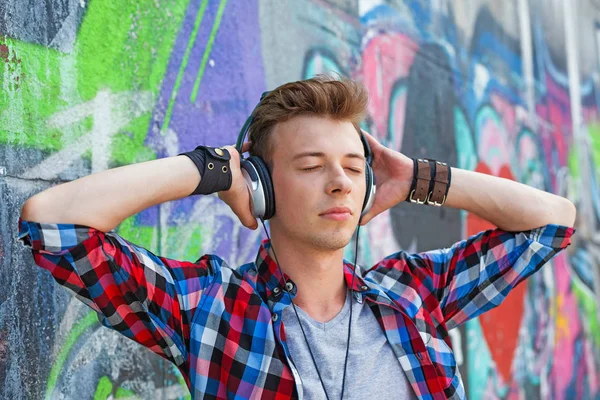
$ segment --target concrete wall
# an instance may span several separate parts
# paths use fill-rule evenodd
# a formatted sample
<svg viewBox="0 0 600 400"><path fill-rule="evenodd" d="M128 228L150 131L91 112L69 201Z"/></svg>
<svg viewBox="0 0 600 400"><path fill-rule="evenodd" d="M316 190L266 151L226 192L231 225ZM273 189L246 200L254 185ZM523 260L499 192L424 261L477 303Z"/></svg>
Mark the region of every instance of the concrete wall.
<svg viewBox="0 0 600 400"><path fill-rule="evenodd" d="M505 304L451 334L470 399L497 398L591 399L600 396L600 333L598 304L600 252L600 198L598 188L600 160L599 1L593 0L560 0L328 0L142 0L117 2L74 0L3 0L0 5L0 272L0 399L123 397L177 398L188 394L176 370L143 348L100 326L94 314L57 285L15 240L19 209L26 198L48 187L109 168L177 154L200 143L212 145L234 144L239 128L265 89L333 69L366 83L372 99L365 127L385 144L411 156L427 156L449 161L452 165L505 177L569 197L580 208L574 244L510 295ZM194 260L207 251L219 253L233 265L251 260L264 233L245 230L216 196L190 198L148 209L122 223L117 231L128 239L167 257ZM413 251L445 246L491 225L475 216L448 209L433 209L401 204L371 222L362 237L362 262L370 263L401 248Z"/></svg>

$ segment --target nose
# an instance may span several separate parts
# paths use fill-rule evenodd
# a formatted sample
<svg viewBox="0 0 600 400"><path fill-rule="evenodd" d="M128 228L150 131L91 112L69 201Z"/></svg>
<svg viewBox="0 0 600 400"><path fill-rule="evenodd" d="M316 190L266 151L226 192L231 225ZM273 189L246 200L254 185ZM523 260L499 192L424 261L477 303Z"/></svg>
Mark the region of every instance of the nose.
<svg viewBox="0 0 600 400"><path fill-rule="evenodd" d="M346 172L342 166L337 166L331 169L331 175L328 182L326 190L328 194L340 193L347 194L351 192L353 185L352 179L348 176Z"/></svg>

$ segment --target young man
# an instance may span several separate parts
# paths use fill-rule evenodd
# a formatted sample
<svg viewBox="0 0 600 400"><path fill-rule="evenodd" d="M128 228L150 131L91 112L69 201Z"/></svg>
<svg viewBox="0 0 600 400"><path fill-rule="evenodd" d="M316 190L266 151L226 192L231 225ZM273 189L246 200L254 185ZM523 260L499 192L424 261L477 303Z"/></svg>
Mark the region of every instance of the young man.
<svg viewBox="0 0 600 400"><path fill-rule="evenodd" d="M274 216L270 220L271 240L264 240L254 262L234 269L216 255L205 255L194 263L163 258L121 238L112 230L126 218L150 206L195 194L217 192L247 228L258 228L238 150L232 146L216 149L202 146L183 155L112 169L54 187L30 198L22 208L19 239L32 248L35 263L50 271L59 283L74 291L82 301L98 312L102 322L179 366L194 398L327 398L332 399L465 398L464 387L453 355L448 330L500 304L508 292L570 243L576 211L569 200L508 180L454 168L441 179L444 164L412 159L383 146L363 132L373 154L372 169L378 186L371 208L361 218L367 192L368 148L362 141L359 123L366 113L367 96L364 87L351 81L320 77L284 85L267 94L255 110L249 128L251 142L242 146L265 161L272 179ZM468 210L495 224L499 229L486 231L445 249L415 254L399 251L366 269L343 260L343 252L355 229L385 210L406 199Z"/></svg>

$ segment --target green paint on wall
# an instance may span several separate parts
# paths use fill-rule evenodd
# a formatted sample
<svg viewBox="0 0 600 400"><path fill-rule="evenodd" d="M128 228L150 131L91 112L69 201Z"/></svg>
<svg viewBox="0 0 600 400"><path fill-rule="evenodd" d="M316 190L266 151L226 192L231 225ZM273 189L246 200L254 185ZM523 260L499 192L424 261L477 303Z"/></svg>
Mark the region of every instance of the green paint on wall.
<svg viewBox="0 0 600 400"><path fill-rule="evenodd" d="M183 376L179 370L175 368L178 381L178 382L181 386L183 388L186 390L187 394L183 396L183 399L186 400L191 400L191 396L187 387L187 385Z"/></svg>
<svg viewBox="0 0 600 400"><path fill-rule="evenodd" d="M135 396L135 392L134 392L131 390L125 388L119 387L116 392L115 394L115 398L117 399L128 398Z"/></svg>
<svg viewBox="0 0 600 400"><path fill-rule="evenodd" d="M65 106L65 100L60 91L60 55L57 51L33 44L26 43L10 38L0 38L0 44L7 46L9 53L8 58L13 61L0 63L0 78L2 85L0 93L0 143L8 143L23 146L32 146L47 149L55 150L62 147L62 133L55 130L48 131L45 118Z"/></svg>
<svg viewBox="0 0 600 400"><path fill-rule="evenodd" d="M577 150L577 146L572 146L570 150L567 162L572 178L575 179L579 178L580 171L579 170L580 156Z"/></svg>
<svg viewBox="0 0 600 400"><path fill-rule="evenodd" d="M585 319L584 326L587 332L585 336L593 340L596 349L600 349L600 322L598 319L598 305L595 297L584 284L577 279L572 279L572 285L573 291L579 304L582 316Z"/></svg>
<svg viewBox="0 0 600 400"><path fill-rule="evenodd" d="M208 0L203 0L196 16L193 29L188 39L188 43L178 70L178 74L170 96L169 102L161 130L161 134L166 134L169 126L176 98L180 88L183 77L189 58L191 51L194 46L198 33L199 28L203 19L208 2Z"/></svg>
<svg viewBox="0 0 600 400"><path fill-rule="evenodd" d="M58 379L58 377L67 358L73 346L81 335L89 328L99 323L97 315L95 311L90 311L86 316L76 323L69 333L63 345L52 366L48 380L46 390L46 394L45 398L51 398Z"/></svg>
<svg viewBox="0 0 600 400"><path fill-rule="evenodd" d="M600 123L596 123L589 126L589 132L590 142L593 160L595 164L596 171L600 171Z"/></svg>
<svg viewBox="0 0 600 400"><path fill-rule="evenodd" d="M136 119L130 122L130 124L122 129L120 133L112 137L111 146L112 162L110 166L114 167L153 160L157 158L154 150L144 145L147 129L150 123L152 117L151 113L145 113Z"/></svg>
<svg viewBox="0 0 600 400"><path fill-rule="evenodd" d="M77 43L78 87L83 100L91 100L101 88L109 88L114 92L133 90L158 92L161 82L164 77L175 39L184 16L189 1L162 1L158 4L153 0L108 2L90 2L78 35Z"/></svg>
<svg viewBox="0 0 600 400"><path fill-rule="evenodd" d="M105 400L109 398L113 393L113 384L107 376L102 376L99 381L93 398L95 400ZM135 396L135 392L126 388L118 387L115 394L113 398L118 399L131 398Z"/></svg>
<svg viewBox="0 0 600 400"><path fill-rule="evenodd" d="M596 123L588 125L588 130L590 146L589 150L594 164L593 168L598 176L600 177L600 124ZM568 165L573 178L579 178L580 171L579 166L583 154L579 154L576 145L573 145L569 154Z"/></svg>
<svg viewBox="0 0 600 400"><path fill-rule="evenodd" d="M158 252L158 231L156 226L145 226L138 224L138 215L134 215L124 220L116 229L118 234L127 240L156 254L173 259L189 261L195 261L203 255L199 253L203 246L203 237L210 234L210 228L193 223L191 227L186 223L176 226L169 226L163 234L166 239L166 243L162 251ZM192 229L188 239L186 239L186 243L182 243L182 233L187 229Z"/></svg>
<svg viewBox="0 0 600 400"><path fill-rule="evenodd" d="M90 130L84 129L90 122L78 122L66 128L58 129L48 127L48 120L52 115L93 99L101 89L113 92L132 91L150 91L157 99L176 38L181 26L189 1L141 0L118 2L89 2L85 17L78 31L73 51L69 54L8 38L0 38L9 50L9 56L14 62L0 64L2 87L0 94L0 143L10 143L54 152L75 141ZM128 126L124 135L130 135L131 141L121 137L115 140L122 146L124 141L126 146L116 153L111 163L119 165L135 160L144 160L156 158L142 144L151 118L148 112Z"/></svg>
<svg viewBox="0 0 600 400"><path fill-rule="evenodd" d="M138 215L137 214L127 218L119 224L116 230L119 235L131 242L135 244L151 251L157 248L157 244L156 227L152 226L143 226L137 224Z"/></svg>
<svg viewBox="0 0 600 400"><path fill-rule="evenodd" d="M205 70L206 65L212 49L215 38L219 28L227 1L228 0L221 0L214 23L208 39L208 40L203 56L200 68L196 79L194 85L190 98L190 103L195 103L199 89L200 84Z"/></svg>
<svg viewBox="0 0 600 400"><path fill-rule="evenodd" d="M209 228L195 223L194 226L190 227L185 224L177 226L169 226L166 233L167 237L167 244L165 250L169 257L180 260L195 261L204 254L200 254L200 249L202 249L203 237L208 234ZM188 241L182 245L181 240L181 231L184 229L193 229Z"/></svg>
<svg viewBox="0 0 600 400"><path fill-rule="evenodd" d="M100 378L100 379L97 385L96 391L95 391L93 399L96 400L107 400L112 393L113 385L108 376L104 376Z"/></svg>

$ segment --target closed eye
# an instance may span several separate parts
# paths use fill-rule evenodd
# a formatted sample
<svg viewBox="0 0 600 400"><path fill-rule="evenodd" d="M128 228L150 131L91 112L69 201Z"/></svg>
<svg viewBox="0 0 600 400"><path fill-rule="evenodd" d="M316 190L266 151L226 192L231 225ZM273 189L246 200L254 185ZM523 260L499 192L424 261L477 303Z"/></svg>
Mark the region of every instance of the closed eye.
<svg viewBox="0 0 600 400"><path fill-rule="evenodd" d="M303 171L311 171L315 170L319 168L321 168L321 166L314 166L316 167L303 168ZM362 173L362 170L358 169L348 168L347 169L351 170L351 171L359 174Z"/></svg>

